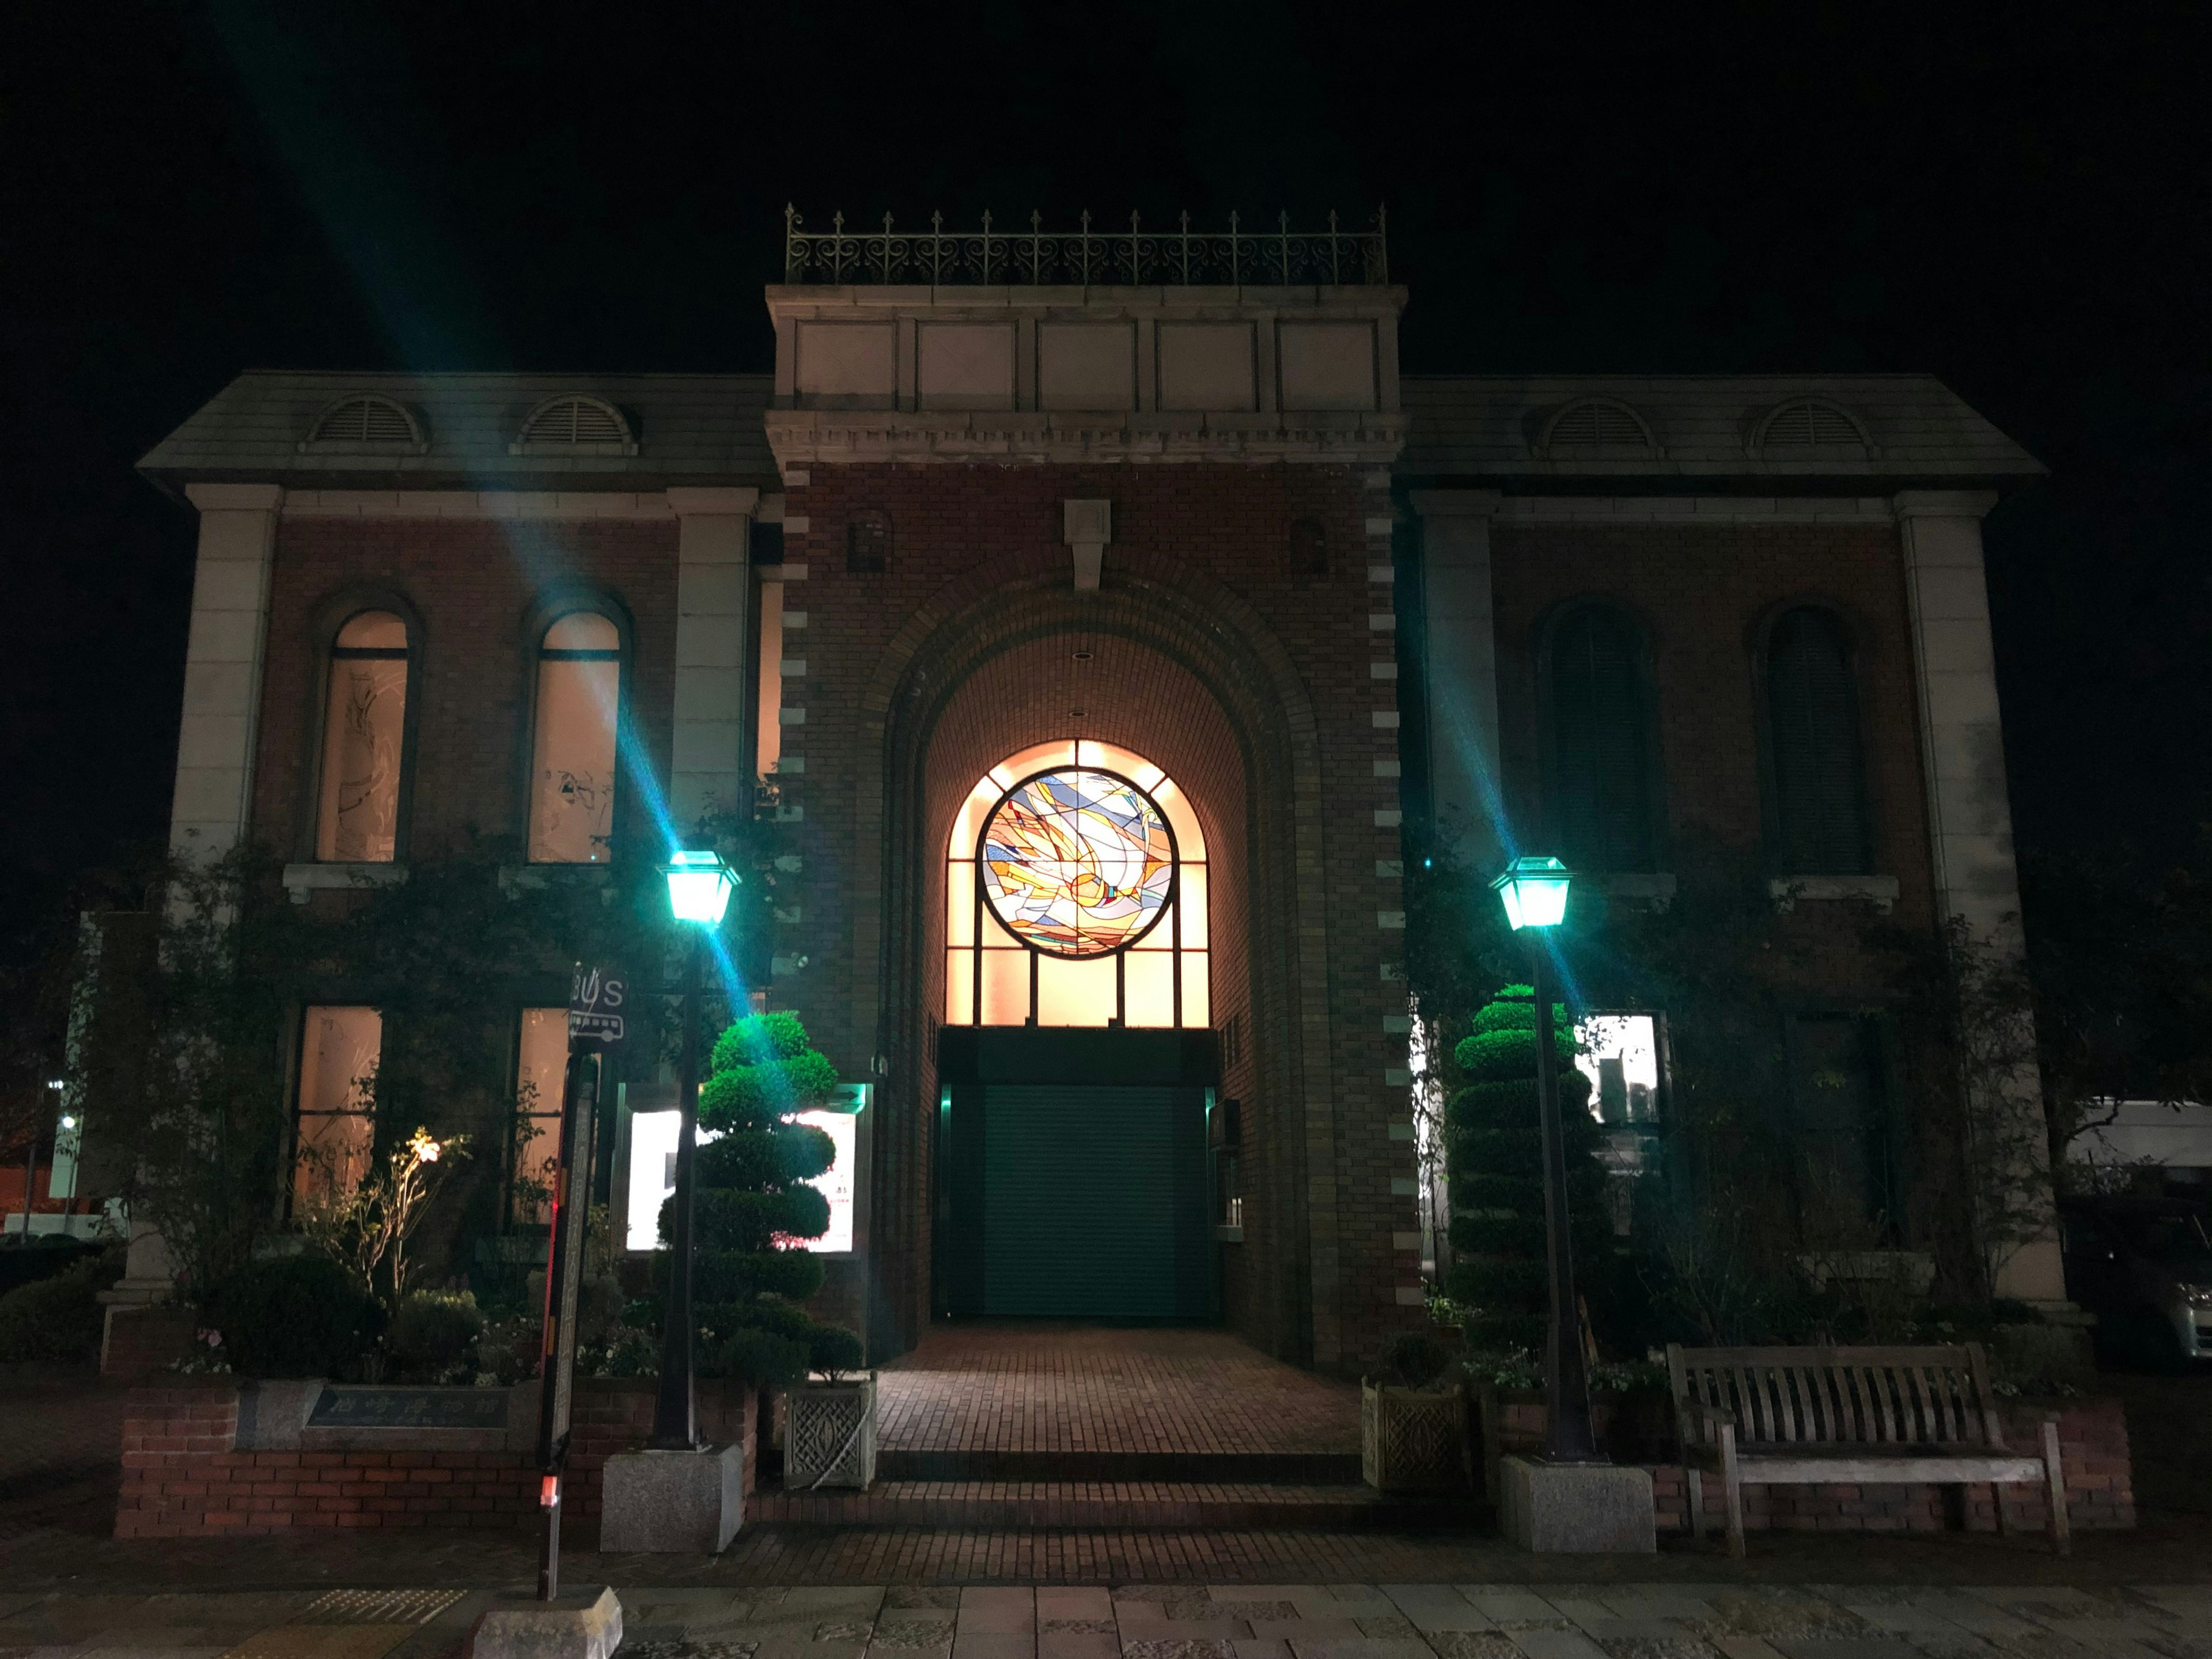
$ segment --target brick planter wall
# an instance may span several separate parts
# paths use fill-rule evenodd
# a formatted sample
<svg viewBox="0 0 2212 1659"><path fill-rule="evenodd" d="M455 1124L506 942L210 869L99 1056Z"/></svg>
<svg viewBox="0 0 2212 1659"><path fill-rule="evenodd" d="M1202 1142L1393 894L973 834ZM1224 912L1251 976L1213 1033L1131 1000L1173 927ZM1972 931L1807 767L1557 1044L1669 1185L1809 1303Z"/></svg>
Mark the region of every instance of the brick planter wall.
<svg viewBox="0 0 2212 1659"><path fill-rule="evenodd" d="M526 1528L538 1524L538 1472L528 1450L436 1450L409 1449L405 1431L392 1431L390 1449L250 1450L237 1448L240 1391L231 1378L185 1379L133 1391L125 1413L117 1537L193 1536L263 1534L302 1528ZM564 1498L565 1524L580 1542L596 1535L604 1462L612 1453L642 1447L652 1426L655 1382L644 1379L578 1379ZM699 1400L702 1436L714 1444L744 1437L745 1492L752 1492L757 1457L753 1389L702 1382Z"/></svg>
<svg viewBox="0 0 2212 1659"><path fill-rule="evenodd" d="M1992 1490L2002 1494L2008 1525L2019 1531L2040 1532L2047 1527L2047 1504L2039 1486L1948 1488L1929 1485L1746 1486L1745 1521L1747 1530L1926 1531L1996 1529ZM2059 1437L2069 1521L2075 1529L2125 1529L2136 1524L2124 1412L2117 1398L2060 1402ZM1481 1404L1487 1470L1493 1472L1499 1455L1540 1451L1547 1416L1540 1398L1485 1391ZM1689 1526L1685 1469L1678 1463L1656 1461L1648 1443L1639 1455L1613 1443L1613 1455L1647 1468L1653 1476L1656 1523L1661 1531L1686 1532ZM2037 1406L2013 1401L2004 1407L2002 1423L2008 1445L2023 1451L2040 1444ZM1601 1445L1630 1439L1617 1399L1601 1396L1593 1401L1593 1416ZM1724 1514L1724 1497L1718 1476L1706 1472L1704 1478L1709 1526Z"/></svg>

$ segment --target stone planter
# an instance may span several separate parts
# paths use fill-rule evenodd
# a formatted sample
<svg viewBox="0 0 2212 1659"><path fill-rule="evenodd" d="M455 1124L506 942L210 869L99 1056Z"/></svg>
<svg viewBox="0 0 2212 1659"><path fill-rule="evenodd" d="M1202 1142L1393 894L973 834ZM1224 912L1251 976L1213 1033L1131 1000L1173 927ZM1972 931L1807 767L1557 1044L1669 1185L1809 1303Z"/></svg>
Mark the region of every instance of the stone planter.
<svg viewBox="0 0 2212 1659"><path fill-rule="evenodd" d="M1462 1487L1468 1474L1464 1395L1457 1382L1426 1389L1394 1387L1362 1381L1362 1456L1364 1481L1381 1492L1446 1491Z"/></svg>
<svg viewBox="0 0 2212 1659"><path fill-rule="evenodd" d="M792 1387L787 1399L783 1480L786 1490L805 1490L825 1486L865 1489L873 1483L877 1450L876 1379L872 1372L867 1377L835 1382L810 1378Z"/></svg>

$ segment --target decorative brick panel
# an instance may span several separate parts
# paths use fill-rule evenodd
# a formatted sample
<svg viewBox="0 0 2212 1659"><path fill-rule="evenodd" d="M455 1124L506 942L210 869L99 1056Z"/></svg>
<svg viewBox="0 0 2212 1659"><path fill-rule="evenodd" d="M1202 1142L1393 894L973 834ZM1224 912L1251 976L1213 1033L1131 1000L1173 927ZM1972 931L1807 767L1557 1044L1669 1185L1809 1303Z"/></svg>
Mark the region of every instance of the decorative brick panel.
<svg viewBox="0 0 2212 1659"><path fill-rule="evenodd" d="M235 1448L240 1394L229 1379L210 1378L133 1391L125 1414L117 1537L162 1537L268 1533L306 1528L526 1528L538 1524L539 1474L529 1452L380 1449L242 1451ZM640 1448L649 1436L657 1384L651 1379L579 1379L574 1401L572 1446L564 1486L564 1518L572 1527L597 1528L604 1463L611 1453ZM745 1491L753 1490L757 1457L753 1390L709 1383L700 1391L701 1432L712 1443L744 1437Z"/></svg>

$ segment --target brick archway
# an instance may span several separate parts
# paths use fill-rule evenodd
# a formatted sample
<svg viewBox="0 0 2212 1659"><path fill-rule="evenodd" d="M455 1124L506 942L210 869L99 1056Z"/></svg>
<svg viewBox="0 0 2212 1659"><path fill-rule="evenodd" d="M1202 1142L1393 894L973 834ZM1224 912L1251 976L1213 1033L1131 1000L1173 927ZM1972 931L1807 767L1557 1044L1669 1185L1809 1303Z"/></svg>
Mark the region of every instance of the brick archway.
<svg viewBox="0 0 2212 1659"><path fill-rule="evenodd" d="M1213 861L1214 1024L1239 1015L1243 1038L1222 1089L1244 1102L1250 1146L1245 1241L1224 1273L1224 1319L1263 1348L1304 1362L1334 1343L1334 1296L1315 1294L1314 1253L1330 1247L1336 1218L1334 1169L1307 1150L1333 1139L1324 964L1298 952L1297 899L1321 862L1321 772L1310 698L1279 641L1240 599L1208 579L1139 554L1114 562L1099 592L1074 592L1064 567L1037 557L996 560L950 584L911 618L878 661L862 702L867 737L884 765L856 801L857 868L882 870L881 934L854 940L855 968L875 965L873 1020L884 1048L873 1214L882 1346L910 1344L928 1313L930 1243L928 1105L937 1099L933 1031L942 1013L942 859L953 811L984 769L1029 744L1079 732L1142 752L1178 780L1200 815Z"/></svg>

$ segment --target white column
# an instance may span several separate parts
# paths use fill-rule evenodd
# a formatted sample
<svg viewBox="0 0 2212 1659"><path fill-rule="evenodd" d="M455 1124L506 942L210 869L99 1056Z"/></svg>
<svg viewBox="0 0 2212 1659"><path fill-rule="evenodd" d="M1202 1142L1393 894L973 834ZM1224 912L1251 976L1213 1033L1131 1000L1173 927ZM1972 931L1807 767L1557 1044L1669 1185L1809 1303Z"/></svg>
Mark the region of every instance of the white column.
<svg viewBox="0 0 2212 1659"><path fill-rule="evenodd" d="M187 484L186 495L201 514L169 844L172 854L197 860L218 858L248 833L266 640L276 525L285 491L273 484Z"/></svg>
<svg viewBox="0 0 2212 1659"><path fill-rule="evenodd" d="M711 805L732 813L746 810L750 781L743 775L750 595L750 529L760 492L751 488L671 489L666 496L679 525L678 609L670 808L678 833L686 832Z"/></svg>
<svg viewBox="0 0 2212 1659"><path fill-rule="evenodd" d="M1410 501L1422 524L1422 586L1425 617L1426 750L1432 817L1438 841L1476 871L1488 871L1502 854L1497 662L1492 579L1491 523L1500 505L1500 492L1482 490L1413 491Z"/></svg>
<svg viewBox="0 0 2212 1659"><path fill-rule="evenodd" d="M2025 949L1984 570L1981 520L1997 499L1993 492L1909 491L1894 497L1904 557L1916 675L1933 878L1940 915L1961 919L1976 941L1994 951L2003 966L2019 968ZM2032 1159L2034 1176L2047 1187L2047 1149L2032 1024L2024 1013L1998 1046L2014 1051L2008 1074L1992 1085L2015 1121L2002 1138L2014 1158ZM2056 1236L2030 1240L1997 1269L1997 1294L2034 1303L2063 1304L2066 1298ZM1968 1035L1969 1044L1986 1048L1990 1034Z"/></svg>

